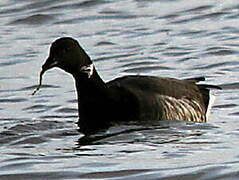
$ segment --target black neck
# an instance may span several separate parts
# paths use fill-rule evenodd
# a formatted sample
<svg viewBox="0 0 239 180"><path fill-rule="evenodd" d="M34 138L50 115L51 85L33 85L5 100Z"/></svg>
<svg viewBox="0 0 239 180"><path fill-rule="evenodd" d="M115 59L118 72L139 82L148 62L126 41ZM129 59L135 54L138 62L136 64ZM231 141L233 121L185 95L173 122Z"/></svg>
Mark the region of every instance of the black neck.
<svg viewBox="0 0 239 180"><path fill-rule="evenodd" d="M106 85L102 79L100 77L94 67L92 76L90 78L84 73L80 72L73 75L75 79L76 86L78 98L79 122L78 122L81 129L87 128L91 128L90 126L96 126L100 125L97 123L103 124L103 123L100 118L101 115L102 117L105 113L104 114L105 109L107 109L109 99L108 96L109 96L108 89Z"/></svg>
<svg viewBox="0 0 239 180"><path fill-rule="evenodd" d="M75 79L76 86L78 94L78 98L88 98L88 96L97 96L105 92L107 88L106 84L104 82L100 77L94 67L93 72L93 73L91 77L88 77L87 74L79 72L73 75Z"/></svg>

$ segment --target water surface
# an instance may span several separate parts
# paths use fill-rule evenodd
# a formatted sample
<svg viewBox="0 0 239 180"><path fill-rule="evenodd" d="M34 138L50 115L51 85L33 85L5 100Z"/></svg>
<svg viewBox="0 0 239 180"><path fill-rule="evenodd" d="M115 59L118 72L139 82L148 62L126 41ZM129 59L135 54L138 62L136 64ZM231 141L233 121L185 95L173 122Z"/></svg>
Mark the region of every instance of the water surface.
<svg viewBox="0 0 239 180"><path fill-rule="evenodd" d="M51 0L36 1L24 0L20 1L6 0L0 4L0 58L0 155L0 180L22 179L26 180L47 179L147 179L176 180L180 179L209 180L239 179L239 153L238 90L239 86L238 77L239 38L238 33L239 3L235 1L209 0L200 1L194 0L189 1L185 0L120 0L116 1L106 0L59 1ZM123 124L112 127L106 132L102 132L87 138L80 134L76 125L78 115L75 90L72 77L60 70L53 69L44 76L44 86L35 96L31 96L32 91L36 87L41 66L46 59L51 42L62 36L70 36L76 38L92 58L98 71L105 81L125 75L136 74L186 78L196 76L205 76L208 83L222 85L223 90L213 92L217 97L208 123L199 124L173 121Z"/></svg>

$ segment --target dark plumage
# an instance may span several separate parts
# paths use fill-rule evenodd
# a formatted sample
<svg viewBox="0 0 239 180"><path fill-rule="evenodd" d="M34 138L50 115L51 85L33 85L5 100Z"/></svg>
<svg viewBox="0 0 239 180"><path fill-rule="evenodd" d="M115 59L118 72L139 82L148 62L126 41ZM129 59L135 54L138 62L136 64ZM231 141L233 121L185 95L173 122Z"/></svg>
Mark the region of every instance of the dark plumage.
<svg viewBox="0 0 239 180"><path fill-rule="evenodd" d="M106 83L101 79L86 52L82 49L77 41L69 37L66 37L58 39L52 43L49 56L42 68L41 75L50 68L59 67L74 76L78 96L79 114L79 119L78 124L82 133L90 133L109 126L111 122L116 121L145 120L185 120L199 122L205 122L207 110L209 102L209 88L218 88L217 86L207 85L196 85L197 82L205 80L203 77L181 80L170 78L147 76L140 76L136 75L132 76L126 76L118 78Z"/></svg>

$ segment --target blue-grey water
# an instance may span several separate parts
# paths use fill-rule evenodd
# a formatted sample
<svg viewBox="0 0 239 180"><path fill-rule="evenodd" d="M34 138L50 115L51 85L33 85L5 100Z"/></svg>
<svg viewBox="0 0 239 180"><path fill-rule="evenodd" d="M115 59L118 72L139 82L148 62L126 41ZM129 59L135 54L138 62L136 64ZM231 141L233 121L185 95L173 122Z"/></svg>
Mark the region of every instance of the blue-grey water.
<svg viewBox="0 0 239 180"><path fill-rule="evenodd" d="M58 0L5 0L0 3L0 180L95 179L109 179L113 180L128 179L144 180L149 179L176 180L235 180L239 178L239 56L239 1L209 0L95 0L68 1ZM206 123L190 123L174 121L122 124L112 127L107 131L96 134L88 139L79 133L76 124L78 117L75 89L72 77L61 70L54 69L46 73L43 80L44 87L34 96L30 96L38 82L39 74L42 65L48 55L49 47L52 41L62 36L70 36L76 38L92 58L100 75L106 81L125 75L138 74L184 78L196 76L205 76L208 83L222 85L223 91L212 91L217 98L211 112L210 120Z"/></svg>

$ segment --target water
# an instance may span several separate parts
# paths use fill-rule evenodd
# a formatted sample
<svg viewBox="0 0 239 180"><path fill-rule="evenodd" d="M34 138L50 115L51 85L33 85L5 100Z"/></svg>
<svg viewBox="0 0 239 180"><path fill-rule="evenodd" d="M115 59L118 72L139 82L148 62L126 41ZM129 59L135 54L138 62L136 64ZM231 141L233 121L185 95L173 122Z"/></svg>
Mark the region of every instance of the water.
<svg viewBox="0 0 239 180"><path fill-rule="evenodd" d="M239 148L238 95L239 84L238 80L239 34L238 22L239 14L239 5L238 1L206 0L202 1L192 0L157 0L117 0L60 1L46 0L36 1L24 0L20 1L6 0L0 4L0 58L0 155L0 180L22 179L26 180L47 179L143 179L153 179L174 180L183 179L206 180L239 179ZM151 122L147 124L122 124L88 138L77 132L77 106L74 85L72 77L60 70L53 69L45 74L42 89L34 96L30 96L37 84L40 69L48 54L49 47L52 41L63 36L71 36L77 39L93 59L100 74L105 81L121 76L131 74L137 74L156 75L181 78L197 76L205 76L208 83L223 85L223 90L213 92L217 97L208 123L198 124L183 122Z"/></svg>

